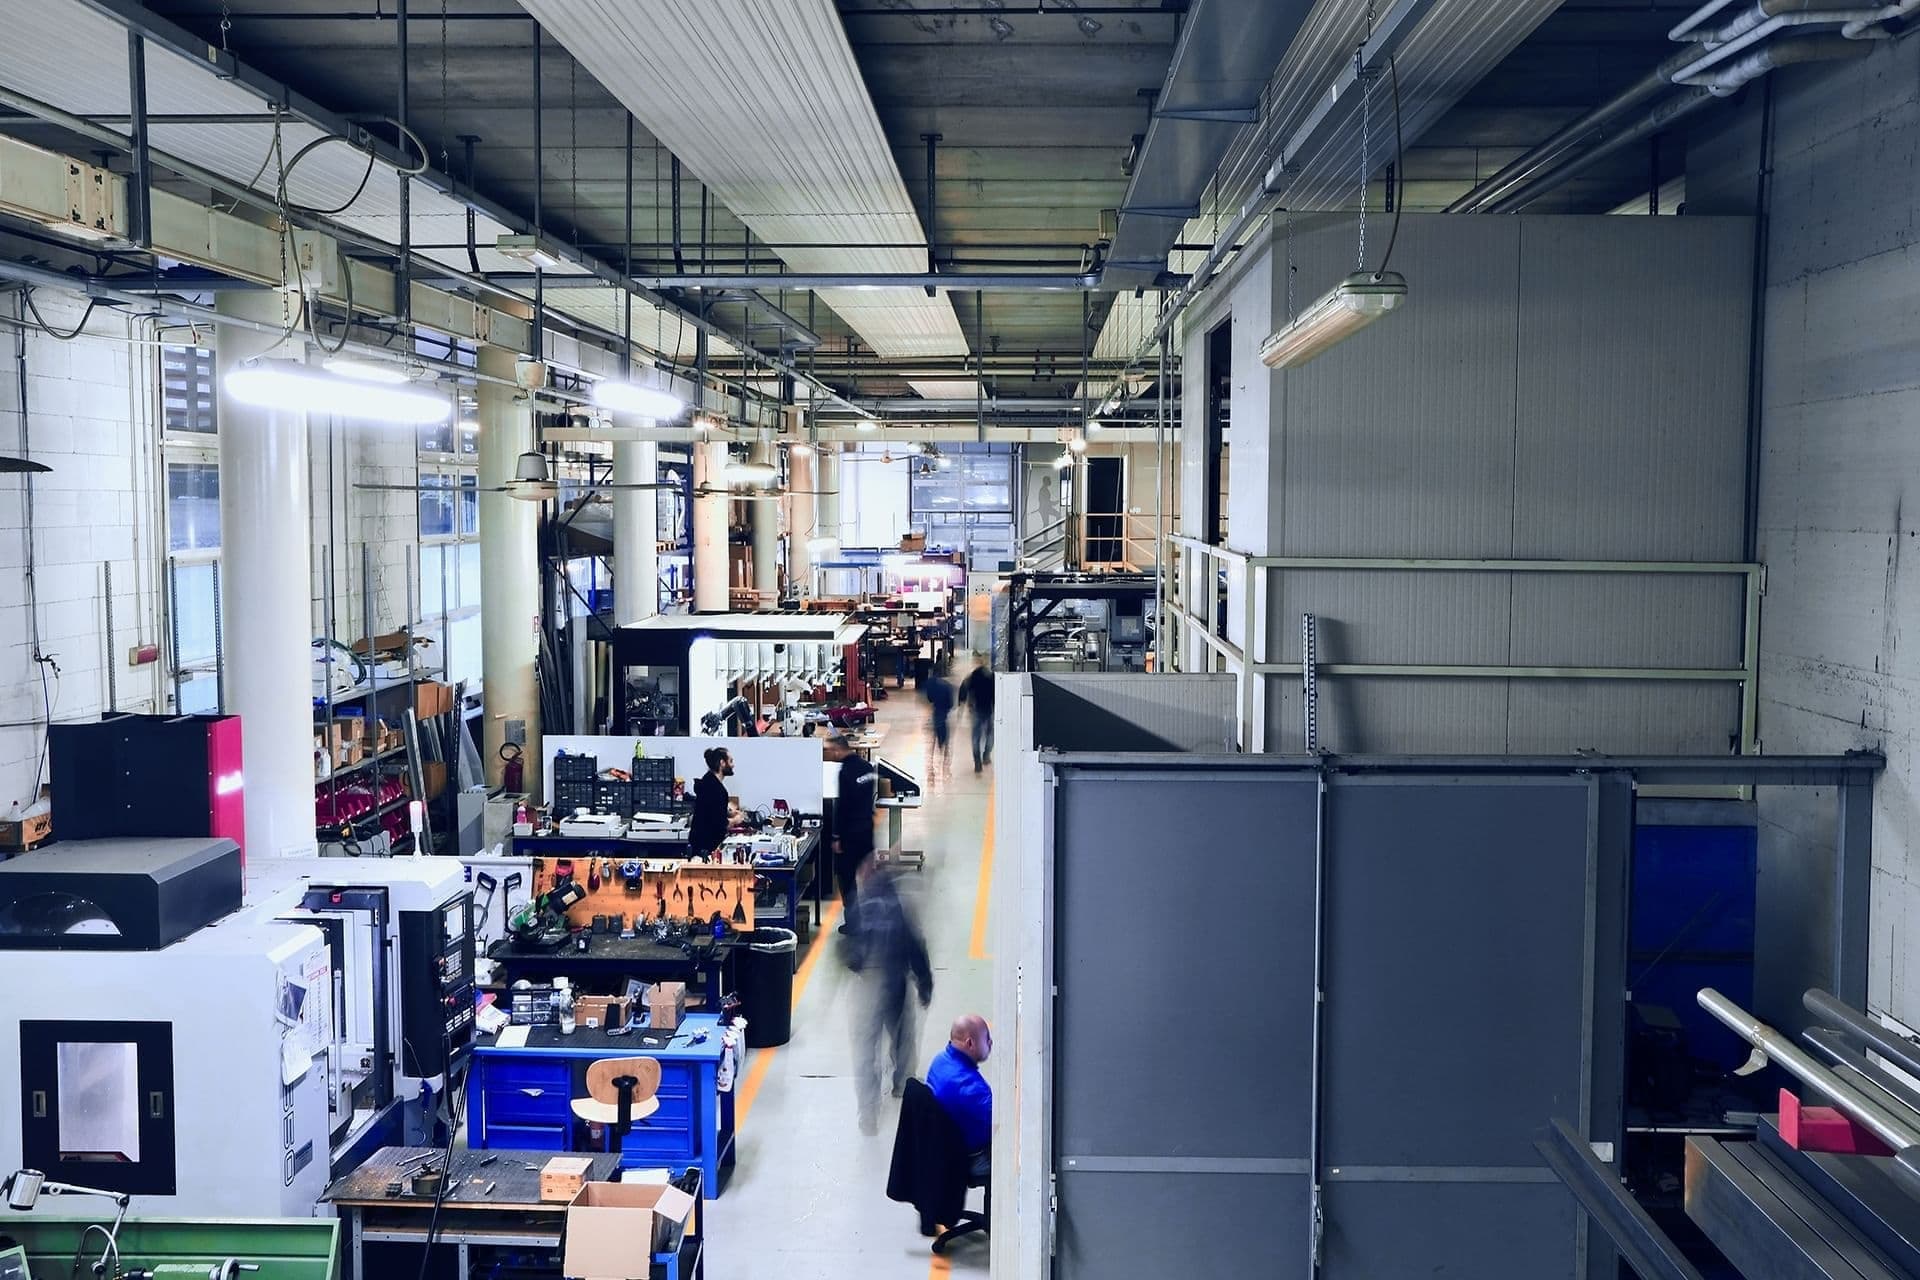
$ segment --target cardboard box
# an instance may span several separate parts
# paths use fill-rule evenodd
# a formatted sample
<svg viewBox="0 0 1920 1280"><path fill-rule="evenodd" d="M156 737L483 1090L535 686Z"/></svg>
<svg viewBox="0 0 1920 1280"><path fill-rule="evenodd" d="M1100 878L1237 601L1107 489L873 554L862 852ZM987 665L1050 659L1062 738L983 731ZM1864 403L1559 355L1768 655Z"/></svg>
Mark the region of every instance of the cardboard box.
<svg viewBox="0 0 1920 1280"><path fill-rule="evenodd" d="M675 1250L695 1206L691 1196L675 1187L656 1184L591 1182L584 1185L567 1210L562 1272L579 1280L651 1280L653 1254Z"/></svg>
<svg viewBox="0 0 1920 1280"><path fill-rule="evenodd" d="M422 719L447 713L453 710L453 692L451 686L433 681L422 681L415 685L416 716Z"/></svg>
<svg viewBox="0 0 1920 1280"><path fill-rule="evenodd" d="M0 849L25 850L33 847L50 837L52 832L51 811L25 816L20 822L0 821Z"/></svg>
<svg viewBox="0 0 1920 1280"><path fill-rule="evenodd" d="M899 550L903 552L915 553L924 551L926 546L926 535L922 533L910 533L903 536L900 543Z"/></svg>
<svg viewBox="0 0 1920 1280"><path fill-rule="evenodd" d="M425 787L425 799L431 801L438 798L445 790L448 778L447 763L443 761L428 760L421 762L422 776Z"/></svg>
<svg viewBox="0 0 1920 1280"><path fill-rule="evenodd" d="M682 982L658 982L648 988L647 999L650 1027L662 1030L672 1030L679 1026L686 1013L686 984Z"/></svg>
<svg viewBox="0 0 1920 1280"><path fill-rule="evenodd" d="M592 1157L556 1156L547 1161L540 1172L540 1195L542 1201L573 1201L587 1183L587 1176L592 1166Z"/></svg>
<svg viewBox="0 0 1920 1280"><path fill-rule="evenodd" d="M575 999L575 1016L579 1024L588 1028L617 1028L625 1025L628 1020L631 1005L626 996L582 995Z"/></svg>

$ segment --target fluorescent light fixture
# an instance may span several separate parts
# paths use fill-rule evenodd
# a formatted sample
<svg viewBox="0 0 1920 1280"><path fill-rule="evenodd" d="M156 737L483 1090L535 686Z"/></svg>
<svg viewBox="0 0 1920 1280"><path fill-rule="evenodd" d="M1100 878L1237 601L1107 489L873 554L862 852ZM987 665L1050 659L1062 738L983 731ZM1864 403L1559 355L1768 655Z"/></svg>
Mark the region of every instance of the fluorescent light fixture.
<svg viewBox="0 0 1920 1280"><path fill-rule="evenodd" d="M657 419L674 418L686 408L686 403L676 395L660 389L632 382L609 379L594 383L592 390L592 398L595 406L615 412L624 412Z"/></svg>
<svg viewBox="0 0 1920 1280"><path fill-rule="evenodd" d="M863 432L871 432L878 429L878 423L869 419L862 419L856 425L856 429Z"/></svg>
<svg viewBox="0 0 1920 1280"><path fill-rule="evenodd" d="M1270 336L1262 346L1260 356L1263 363L1271 368L1291 368L1304 364L1399 307L1409 292L1404 277L1397 273L1359 272L1351 275L1303 311L1298 317Z"/></svg>
<svg viewBox="0 0 1920 1280"><path fill-rule="evenodd" d="M506 256L540 269L555 269L566 265L561 259L540 245L537 237L531 234L500 235L496 240L495 249Z"/></svg>
<svg viewBox="0 0 1920 1280"><path fill-rule="evenodd" d="M407 386L394 386L350 380L289 361L261 360L230 371L223 380L224 389L238 402L256 407L288 412L324 413L347 418L404 425L421 425L446 421L453 413L452 397Z"/></svg>
<svg viewBox="0 0 1920 1280"><path fill-rule="evenodd" d="M1084 453L1087 448L1087 440L1082 436L1074 436L1068 442L1068 449L1074 453Z"/></svg>
<svg viewBox="0 0 1920 1280"><path fill-rule="evenodd" d="M804 456L812 455L815 451L813 446L809 443L804 441L794 441L787 444L792 454Z"/></svg>
<svg viewBox="0 0 1920 1280"><path fill-rule="evenodd" d="M757 485L765 485L773 483L778 477L778 469L770 465L753 463L730 463L722 471L723 478L730 484Z"/></svg>
<svg viewBox="0 0 1920 1280"><path fill-rule="evenodd" d="M1086 425L1087 432L1098 432L1104 430L1107 425L1105 422L1097 419L1090 419Z"/></svg>
<svg viewBox="0 0 1920 1280"><path fill-rule="evenodd" d="M1063 451L1056 459L1054 464L1057 469L1066 469L1071 467L1074 461L1074 457L1072 453Z"/></svg>
<svg viewBox="0 0 1920 1280"><path fill-rule="evenodd" d="M329 373L352 380L390 385L402 385L412 380L408 370L403 366L387 362L347 356L331 356L322 361L322 367Z"/></svg>

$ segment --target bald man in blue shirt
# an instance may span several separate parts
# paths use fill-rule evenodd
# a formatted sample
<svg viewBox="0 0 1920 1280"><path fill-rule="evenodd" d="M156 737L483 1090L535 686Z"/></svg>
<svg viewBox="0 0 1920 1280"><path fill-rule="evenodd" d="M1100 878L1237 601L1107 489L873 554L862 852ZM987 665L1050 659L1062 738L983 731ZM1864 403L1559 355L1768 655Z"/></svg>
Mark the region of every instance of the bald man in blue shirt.
<svg viewBox="0 0 1920 1280"><path fill-rule="evenodd" d="M993 1040L986 1020L978 1015L968 1014L954 1020L948 1046L932 1060L926 1078L930 1090L957 1124L970 1157L970 1176L984 1182L990 1171L990 1149L992 1125L992 1091L979 1068L990 1056Z"/></svg>

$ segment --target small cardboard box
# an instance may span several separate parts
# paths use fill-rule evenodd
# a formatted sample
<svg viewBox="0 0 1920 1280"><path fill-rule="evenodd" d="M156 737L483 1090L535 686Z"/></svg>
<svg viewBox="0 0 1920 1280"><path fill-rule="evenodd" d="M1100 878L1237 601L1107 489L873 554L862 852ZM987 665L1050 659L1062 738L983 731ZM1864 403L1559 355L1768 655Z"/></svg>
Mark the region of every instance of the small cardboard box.
<svg viewBox="0 0 1920 1280"><path fill-rule="evenodd" d="M422 681L416 685L416 716L423 719L453 711L453 691L449 685L433 681Z"/></svg>
<svg viewBox="0 0 1920 1280"><path fill-rule="evenodd" d="M920 531L903 535L900 542L899 550L908 553L924 552L926 545L926 535Z"/></svg>
<svg viewBox="0 0 1920 1280"><path fill-rule="evenodd" d="M673 1186L654 1184L591 1182L584 1184L567 1209L562 1273L578 1280L651 1280L653 1254L675 1249L693 1211L693 1197Z"/></svg>
<svg viewBox="0 0 1920 1280"><path fill-rule="evenodd" d="M25 851L51 836L52 828L51 811L26 816L18 822L0 820L0 848Z"/></svg>
<svg viewBox="0 0 1920 1280"><path fill-rule="evenodd" d="M590 1028L617 1028L625 1025L628 1020L631 1005L626 996L583 995L576 998L575 1009L576 1018L581 1025Z"/></svg>
<svg viewBox="0 0 1920 1280"><path fill-rule="evenodd" d="M587 1184L587 1176L592 1166L592 1157L556 1156L547 1161L540 1172L540 1195L542 1201L572 1201Z"/></svg>
<svg viewBox="0 0 1920 1280"><path fill-rule="evenodd" d="M660 1030L675 1030L686 1015L686 984L682 982L657 982L648 989L647 998L650 1027Z"/></svg>

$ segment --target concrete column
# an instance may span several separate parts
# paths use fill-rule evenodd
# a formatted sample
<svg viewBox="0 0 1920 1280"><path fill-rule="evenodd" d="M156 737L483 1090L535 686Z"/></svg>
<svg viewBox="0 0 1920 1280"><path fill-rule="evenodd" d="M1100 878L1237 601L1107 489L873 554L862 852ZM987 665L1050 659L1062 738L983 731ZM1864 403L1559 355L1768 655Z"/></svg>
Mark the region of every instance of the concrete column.
<svg viewBox="0 0 1920 1280"><path fill-rule="evenodd" d="M479 524L482 564L482 626L484 701L483 762L489 784L499 785L503 764L498 755L500 744L524 731L524 787L537 795L541 789L541 724L537 674L540 610L538 535L539 504L489 490L511 480L518 455L535 447L531 403L526 394L511 386L483 380L477 390L479 422ZM483 376L513 380L515 353L483 344L478 351L478 370Z"/></svg>
<svg viewBox="0 0 1920 1280"><path fill-rule="evenodd" d="M728 611L730 577L727 481L723 473L728 455L725 442L697 443L693 448L694 477L693 542L694 613L719 613Z"/></svg>
<svg viewBox="0 0 1920 1280"><path fill-rule="evenodd" d="M615 623L622 626L655 616L658 611L658 581L657 490L614 490L612 495L614 526ZM618 484L649 484L658 481L657 443L637 441L613 445L613 481ZM616 426L653 426L651 419L615 417Z"/></svg>
<svg viewBox="0 0 1920 1280"><path fill-rule="evenodd" d="M313 777L311 499L307 415L239 405L222 391L218 395L221 524L224 534L220 569L225 662L225 710L241 717L245 796L246 852L255 858L310 854L316 849ZM230 325L216 327L216 384L245 360L277 345L274 334ZM216 298L220 315L284 325L281 299L272 293L221 293Z"/></svg>
<svg viewBox="0 0 1920 1280"><path fill-rule="evenodd" d="M819 444L816 465L818 482L815 487L821 491L816 501L818 537L843 541L841 493L841 445L836 442Z"/></svg>
<svg viewBox="0 0 1920 1280"><path fill-rule="evenodd" d="M778 547L781 503L772 501L756 501L748 504L752 526L752 588L760 595L763 606L770 607L776 603L779 590L778 567ZM776 466L776 450L772 444L756 444L751 447L750 461L756 465Z"/></svg>
<svg viewBox="0 0 1920 1280"><path fill-rule="evenodd" d="M790 498L789 539L789 569L797 594L803 598L811 598L816 594L813 571L814 555L810 545L811 540L818 536L817 507L814 490L818 489L816 455L796 451L790 460L789 477Z"/></svg>

